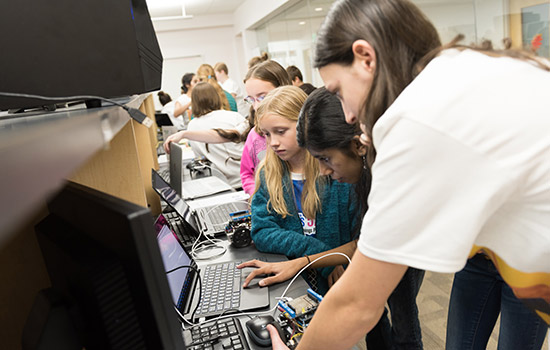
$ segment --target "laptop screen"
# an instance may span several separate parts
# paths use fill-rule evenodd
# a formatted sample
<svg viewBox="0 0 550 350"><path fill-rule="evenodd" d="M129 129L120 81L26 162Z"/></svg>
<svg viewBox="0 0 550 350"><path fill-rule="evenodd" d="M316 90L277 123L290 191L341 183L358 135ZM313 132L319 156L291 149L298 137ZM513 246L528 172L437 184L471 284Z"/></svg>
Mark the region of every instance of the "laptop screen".
<svg viewBox="0 0 550 350"><path fill-rule="evenodd" d="M200 231L193 216L190 208L187 204L166 181L152 168L152 186L153 188L169 206L173 208L196 232L200 232Z"/></svg>
<svg viewBox="0 0 550 350"><path fill-rule="evenodd" d="M182 266L188 266L192 263L189 258L171 231L168 226L163 226L157 237L158 242L163 262L165 267L165 271L169 271ZM167 274L167 276L174 304L178 304L181 292L181 289L184 284L190 268L181 268Z"/></svg>
<svg viewBox="0 0 550 350"><path fill-rule="evenodd" d="M175 270L167 274L168 281L174 305L181 311L184 312L183 308L186 304L186 298L193 294L189 292L192 285L193 273L190 273L190 269L180 266L192 266L196 267L196 265L180 244L177 238L170 228L166 225L161 225L162 221L166 219L161 214L155 223L155 227L157 231L157 240L166 273L167 271Z"/></svg>

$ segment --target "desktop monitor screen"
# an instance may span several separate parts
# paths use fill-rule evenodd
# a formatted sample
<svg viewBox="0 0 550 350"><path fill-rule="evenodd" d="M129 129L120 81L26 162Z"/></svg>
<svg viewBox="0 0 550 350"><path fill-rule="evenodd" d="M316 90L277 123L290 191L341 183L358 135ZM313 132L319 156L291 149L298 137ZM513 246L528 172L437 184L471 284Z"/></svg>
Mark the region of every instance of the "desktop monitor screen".
<svg viewBox="0 0 550 350"><path fill-rule="evenodd" d="M72 321L83 349L185 349L181 329L174 306L156 238L152 215L148 209L74 183L69 183L48 205L50 214L35 227L37 235L53 289L60 293L71 308Z"/></svg>

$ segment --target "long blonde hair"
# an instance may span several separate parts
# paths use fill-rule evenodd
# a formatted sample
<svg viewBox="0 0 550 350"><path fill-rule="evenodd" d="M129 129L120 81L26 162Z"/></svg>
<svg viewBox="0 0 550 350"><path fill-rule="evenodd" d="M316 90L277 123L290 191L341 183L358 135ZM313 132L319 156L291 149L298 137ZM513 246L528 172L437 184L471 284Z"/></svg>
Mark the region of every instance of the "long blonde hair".
<svg viewBox="0 0 550 350"><path fill-rule="evenodd" d="M217 92L220 97L220 100L222 104L222 109L226 110L230 110L230 106L227 98L222 88L219 84L215 75L214 68L208 64L203 64L198 67L197 74L198 79L202 82L207 82L215 88Z"/></svg>
<svg viewBox="0 0 550 350"><path fill-rule="evenodd" d="M261 163L256 172L256 192L260 184L260 173L263 168L264 171L265 181L269 196L269 200L266 208L270 211L270 207L278 214L285 218L289 213L284 197L283 180L284 177L290 179L290 170L288 162L281 160L269 146L266 152L266 157ZM297 122L300 111L308 95L296 86L281 86L268 93L257 109L257 120L259 124L264 116L268 114L273 114ZM304 174L305 182L301 200L303 213L308 219L315 219L316 214L321 205L317 186L323 186L326 179L319 176L319 166L317 161L308 151L304 149ZM292 191L292 188L286 190Z"/></svg>

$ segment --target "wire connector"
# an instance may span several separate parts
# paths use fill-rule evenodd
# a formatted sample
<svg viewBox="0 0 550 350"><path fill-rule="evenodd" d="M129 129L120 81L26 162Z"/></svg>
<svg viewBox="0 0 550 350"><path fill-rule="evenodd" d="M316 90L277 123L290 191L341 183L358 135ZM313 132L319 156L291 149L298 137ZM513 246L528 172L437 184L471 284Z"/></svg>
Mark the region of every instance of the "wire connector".
<svg viewBox="0 0 550 350"><path fill-rule="evenodd" d="M138 109L130 107L125 106L123 107L133 119L149 128L153 125L153 121L142 112Z"/></svg>

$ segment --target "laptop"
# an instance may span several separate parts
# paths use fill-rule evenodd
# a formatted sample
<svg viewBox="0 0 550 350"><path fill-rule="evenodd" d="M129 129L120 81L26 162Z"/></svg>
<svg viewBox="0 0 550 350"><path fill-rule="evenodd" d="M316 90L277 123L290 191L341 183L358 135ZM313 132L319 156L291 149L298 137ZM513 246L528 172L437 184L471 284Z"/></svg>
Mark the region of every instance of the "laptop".
<svg viewBox="0 0 550 350"><path fill-rule="evenodd" d="M247 268L240 270L235 268L242 261L229 261L204 265L200 269L189 253L183 248L173 232L167 225L157 225L157 240L163 261L173 301L176 307L185 318L194 321L200 318L208 318L234 312L251 310L269 306L269 293L268 288L261 288L258 284L260 277L244 290L241 285L251 269ZM200 275L200 284L197 280Z"/></svg>
<svg viewBox="0 0 550 350"><path fill-rule="evenodd" d="M198 232L201 232L208 236L213 236L225 233L225 229L231 218L231 214L241 212L245 212L249 210L249 205L247 201L249 196L243 191L232 192L188 202L182 199L170 185L152 168L152 187L167 204L171 207Z"/></svg>
<svg viewBox="0 0 550 350"><path fill-rule="evenodd" d="M232 191L233 189L227 182L216 176L210 176L183 182L183 164L185 159L188 162L192 160L187 157L184 159L184 148L182 145L172 142L170 145L170 162L169 166L170 172L170 185L177 193L179 195L186 200L198 198L226 191Z"/></svg>

